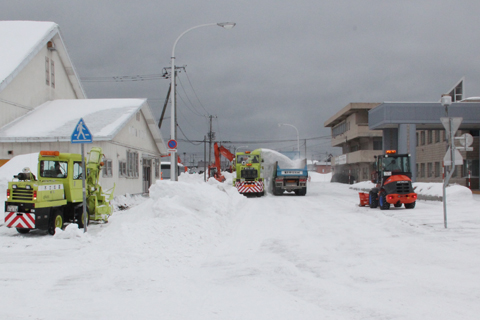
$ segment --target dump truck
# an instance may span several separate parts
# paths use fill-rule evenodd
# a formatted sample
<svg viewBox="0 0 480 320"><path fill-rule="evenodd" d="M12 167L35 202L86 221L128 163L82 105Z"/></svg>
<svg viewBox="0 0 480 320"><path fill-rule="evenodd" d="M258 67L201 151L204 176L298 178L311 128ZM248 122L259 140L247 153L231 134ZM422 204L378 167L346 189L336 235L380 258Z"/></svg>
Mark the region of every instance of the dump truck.
<svg viewBox="0 0 480 320"><path fill-rule="evenodd" d="M290 158L295 165L281 168L278 161L275 162L275 167L273 172L272 187L272 193L275 195L281 195L285 192L294 192L296 195L305 196L307 192L308 171L307 166L306 159L299 159L299 152L291 152L289 153L283 152L281 153Z"/></svg>
<svg viewBox="0 0 480 320"><path fill-rule="evenodd" d="M82 164L82 158L80 154L64 153L57 151L40 151L38 160L37 177L32 173L29 168L25 168L8 183L7 198L5 205L5 225L10 228L16 228L19 233L26 233L34 229L44 230L53 236L56 228L63 228L68 222L77 222L80 228L84 227L83 204L83 190L82 181L84 172ZM86 193L86 203L87 221L95 221L106 222L113 211L113 206L109 203L113 198L114 187L104 193L99 183L99 175L103 165L101 161L103 154L101 148L93 147L89 153L85 166L87 174L85 179Z"/></svg>
<svg viewBox="0 0 480 320"><path fill-rule="evenodd" d="M369 193L359 193L360 199L360 205L367 205L371 208L380 207L381 210L388 210L392 204L396 207L400 207L404 205L406 209L412 209L415 207L417 196L412 185L411 177L410 154L397 154L395 150L387 150L385 155L381 155L377 157L374 166L375 170L371 181L377 185L371 189Z"/></svg>
<svg viewBox="0 0 480 320"><path fill-rule="evenodd" d="M248 197L250 196L254 197L255 196L260 197L264 195L264 181L262 173L263 169L262 167L264 162L262 158L261 149L257 149L253 151L237 152L235 155L235 175L233 180L233 184L241 195L242 194Z"/></svg>

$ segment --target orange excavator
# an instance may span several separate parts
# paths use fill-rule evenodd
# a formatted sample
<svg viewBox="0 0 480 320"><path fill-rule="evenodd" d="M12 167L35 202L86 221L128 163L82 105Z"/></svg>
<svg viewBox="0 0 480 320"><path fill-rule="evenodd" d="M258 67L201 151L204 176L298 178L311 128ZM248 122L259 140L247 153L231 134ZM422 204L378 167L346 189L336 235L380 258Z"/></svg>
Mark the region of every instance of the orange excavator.
<svg viewBox="0 0 480 320"><path fill-rule="evenodd" d="M222 146L218 146L217 142L215 142L214 145L214 149L215 163L210 165L208 169L208 176L210 177L214 177L217 181L222 182L223 182L227 179L221 174L221 167L220 154L226 158L230 161L232 161L235 157L229 150Z"/></svg>

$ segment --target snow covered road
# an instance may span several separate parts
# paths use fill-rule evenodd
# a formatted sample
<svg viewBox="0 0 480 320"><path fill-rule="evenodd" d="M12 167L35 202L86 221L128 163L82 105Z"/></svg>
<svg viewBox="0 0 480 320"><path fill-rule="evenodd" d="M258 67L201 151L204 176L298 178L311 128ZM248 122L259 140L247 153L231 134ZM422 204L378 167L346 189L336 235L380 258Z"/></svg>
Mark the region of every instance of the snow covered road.
<svg viewBox="0 0 480 320"><path fill-rule="evenodd" d="M393 208L387 211L358 206L358 194L346 185L310 181L306 197L267 195L261 198L246 198L237 194L230 184L204 183L190 177L176 183L161 181L151 188L151 197L130 210L116 212L107 225L92 225L86 235L71 228L53 237L34 232L26 235L17 234L15 230L0 227L0 319L444 319L477 319L480 312L480 199L460 199L449 204L449 229L444 230L442 204L438 202L418 202L416 209Z"/></svg>

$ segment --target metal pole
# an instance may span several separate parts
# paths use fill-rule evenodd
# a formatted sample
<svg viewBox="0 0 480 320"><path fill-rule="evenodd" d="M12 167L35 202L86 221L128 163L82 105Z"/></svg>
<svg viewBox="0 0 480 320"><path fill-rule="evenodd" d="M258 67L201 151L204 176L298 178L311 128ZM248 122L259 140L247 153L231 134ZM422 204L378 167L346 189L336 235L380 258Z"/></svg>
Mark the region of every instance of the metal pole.
<svg viewBox="0 0 480 320"><path fill-rule="evenodd" d="M206 182L206 136L204 136L204 182Z"/></svg>
<svg viewBox="0 0 480 320"><path fill-rule="evenodd" d="M82 142L81 147L82 166L83 170L82 179L83 199L83 207L82 209L83 213L83 217L84 233L86 233L87 229L88 215L86 207L86 180L85 182L86 176L85 160L84 153L84 145ZM80 219L82 218L81 216Z"/></svg>
<svg viewBox="0 0 480 320"><path fill-rule="evenodd" d="M171 139L174 140L176 139L176 112L175 108L176 104L176 91L175 93L176 85L176 81L175 58L175 49L178 42L183 35L190 31L201 27L212 26L218 26L222 27L226 29L230 29L234 27L236 23L210 23L196 26L186 30L175 40L172 50L171 59L171 71L172 75L171 88L172 99L171 114ZM175 172L171 172L171 181L178 181L178 171L176 170L177 166L173 164L176 163L176 151L171 151L171 164L170 168L174 167Z"/></svg>

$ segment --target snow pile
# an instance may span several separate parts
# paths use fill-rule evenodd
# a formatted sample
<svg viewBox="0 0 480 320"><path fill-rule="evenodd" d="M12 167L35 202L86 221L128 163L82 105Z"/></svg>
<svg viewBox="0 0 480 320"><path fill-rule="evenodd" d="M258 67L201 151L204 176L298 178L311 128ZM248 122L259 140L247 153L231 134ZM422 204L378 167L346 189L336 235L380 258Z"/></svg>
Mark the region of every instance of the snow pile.
<svg viewBox="0 0 480 320"><path fill-rule="evenodd" d="M310 181L313 182L329 182L331 181L332 173L330 173L324 174L312 171L309 172L309 177L311 177Z"/></svg>
<svg viewBox="0 0 480 320"><path fill-rule="evenodd" d="M420 195L430 197L443 197L443 183L431 183L417 182L412 184L415 189L415 192ZM469 188L456 184L450 185L446 188L448 202L455 201L461 201L468 200L472 199L472 192Z"/></svg>
<svg viewBox="0 0 480 320"><path fill-rule="evenodd" d="M86 237L88 236L88 233L84 233L83 229L79 229L77 224L72 223L66 226L65 230L59 229L61 228L56 228L55 233L56 234L52 237L55 239L70 239Z"/></svg>
<svg viewBox="0 0 480 320"><path fill-rule="evenodd" d="M443 197L443 183L425 182L416 182L412 184L414 188L414 192L417 193L420 200L440 200L440 202ZM469 188L456 184L447 186L446 192L447 190L447 201L461 201L468 200L472 199L472 192ZM358 183L353 184L350 188L355 190L362 191L366 192L375 187L375 184L370 181L363 181Z"/></svg>
<svg viewBox="0 0 480 320"><path fill-rule="evenodd" d="M141 203L147 199L141 195L133 195L127 194L125 195L121 195L114 197L113 201L110 203L114 206L114 211L123 210L133 207Z"/></svg>

